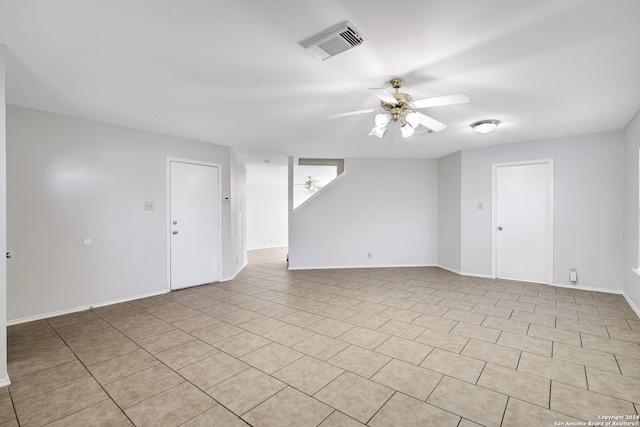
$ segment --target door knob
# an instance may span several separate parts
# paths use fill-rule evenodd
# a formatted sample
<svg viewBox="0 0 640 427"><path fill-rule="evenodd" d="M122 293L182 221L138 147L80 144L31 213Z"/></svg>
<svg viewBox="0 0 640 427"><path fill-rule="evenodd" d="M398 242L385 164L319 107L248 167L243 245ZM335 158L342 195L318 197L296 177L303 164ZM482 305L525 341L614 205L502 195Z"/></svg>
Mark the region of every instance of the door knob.
<svg viewBox="0 0 640 427"><path fill-rule="evenodd" d="M501 227L500 225L498 228L499 231L502 231L503 229L502 225Z"/></svg>
<svg viewBox="0 0 640 427"><path fill-rule="evenodd" d="M173 225L177 225L177 220L175 220L173 221L172 222Z"/></svg>
<svg viewBox="0 0 640 427"><path fill-rule="evenodd" d="M177 233L178 235L178 231L173 231L172 234L176 235Z"/></svg>

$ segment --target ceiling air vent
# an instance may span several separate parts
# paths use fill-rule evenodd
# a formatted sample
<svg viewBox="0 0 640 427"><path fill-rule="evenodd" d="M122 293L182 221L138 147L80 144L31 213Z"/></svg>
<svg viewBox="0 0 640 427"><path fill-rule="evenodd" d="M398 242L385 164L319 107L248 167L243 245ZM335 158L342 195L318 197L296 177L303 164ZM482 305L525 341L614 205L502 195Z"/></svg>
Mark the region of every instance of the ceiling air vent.
<svg viewBox="0 0 640 427"><path fill-rule="evenodd" d="M325 60L340 53L357 46L363 43L365 39L353 25L347 21L343 21L329 28L299 42L299 44L316 57L322 60Z"/></svg>

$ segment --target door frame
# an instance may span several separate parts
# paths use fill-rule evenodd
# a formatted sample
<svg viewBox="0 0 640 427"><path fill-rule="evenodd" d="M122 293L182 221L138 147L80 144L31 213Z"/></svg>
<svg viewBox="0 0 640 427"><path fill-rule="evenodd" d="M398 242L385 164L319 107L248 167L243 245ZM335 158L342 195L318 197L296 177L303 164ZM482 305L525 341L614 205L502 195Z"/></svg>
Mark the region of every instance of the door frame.
<svg viewBox="0 0 640 427"><path fill-rule="evenodd" d="M167 292L172 292L171 283L171 162L176 162L203 166L217 167L217 188L219 197L222 194L221 189L221 171L222 165L218 163L209 162L166 156L166 226L167 272ZM222 202L219 198L218 203L218 216L219 222L218 231L218 263L219 267L218 272L218 282L221 282L222 270Z"/></svg>
<svg viewBox="0 0 640 427"><path fill-rule="evenodd" d="M546 269L545 276L548 284L553 286L553 238L554 234L553 229L554 208L553 204L554 198L554 176L553 159L541 159L537 160L517 161L512 162L496 163L492 164L492 277L497 279L497 266L498 262L497 255L497 232L498 222L497 218L498 214L497 209L497 174L498 168L503 167L524 166L529 165L544 164L548 165L546 178L548 203L547 208L546 252Z"/></svg>

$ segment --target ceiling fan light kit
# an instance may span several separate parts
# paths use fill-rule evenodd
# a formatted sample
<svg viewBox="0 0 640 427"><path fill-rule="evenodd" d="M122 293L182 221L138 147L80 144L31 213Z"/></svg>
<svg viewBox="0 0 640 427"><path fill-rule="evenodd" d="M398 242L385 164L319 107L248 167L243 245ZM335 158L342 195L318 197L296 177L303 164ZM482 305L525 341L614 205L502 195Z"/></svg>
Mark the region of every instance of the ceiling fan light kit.
<svg viewBox="0 0 640 427"><path fill-rule="evenodd" d="M391 93L383 88L369 88L380 100L380 107L372 109L355 111L331 115L329 118L335 118L374 112L378 112L374 120L376 125L369 134L382 138L391 122L399 122L402 136L406 138L412 135L419 126L424 126L430 132L437 132L446 128L445 124L438 121L415 110L430 107L464 103L470 102L467 94L452 95L418 100L414 101L410 95L398 92L404 82L401 78L395 78L390 81L391 86L395 89L395 93Z"/></svg>
<svg viewBox="0 0 640 427"><path fill-rule="evenodd" d="M500 120L491 119L489 120L482 120L475 122L470 125L474 131L480 134L486 134L491 132L495 130L500 123Z"/></svg>

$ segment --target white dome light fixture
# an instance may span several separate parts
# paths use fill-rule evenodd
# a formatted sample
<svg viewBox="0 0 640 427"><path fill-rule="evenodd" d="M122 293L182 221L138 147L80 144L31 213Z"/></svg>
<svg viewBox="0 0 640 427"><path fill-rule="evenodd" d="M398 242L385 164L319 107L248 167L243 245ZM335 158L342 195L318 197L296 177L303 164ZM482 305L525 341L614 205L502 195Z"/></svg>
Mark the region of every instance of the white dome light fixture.
<svg viewBox="0 0 640 427"><path fill-rule="evenodd" d="M411 125L407 123L403 123L400 128L402 136L405 138L409 137L414 134L415 130Z"/></svg>
<svg viewBox="0 0 640 427"><path fill-rule="evenodd" d="M390 121L390 117L388 114L380 113L375 116L375 123L377 127L386 127Z"/></svg>
<svg viewBox="0 0 640 427"><path fill-rule="evenodd" d="M483 120L475 122L470 125L474 131L483 135L491 132L495 130L498 125L500 124L500 120L489 119L491 120Z"/></svg>

